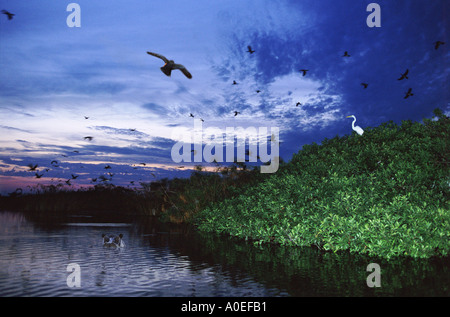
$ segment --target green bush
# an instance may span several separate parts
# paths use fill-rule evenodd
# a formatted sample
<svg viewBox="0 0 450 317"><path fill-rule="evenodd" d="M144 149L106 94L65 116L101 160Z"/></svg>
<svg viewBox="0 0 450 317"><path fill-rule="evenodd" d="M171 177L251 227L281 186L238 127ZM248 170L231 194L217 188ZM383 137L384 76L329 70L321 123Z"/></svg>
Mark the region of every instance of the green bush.
<svg viewBox="0 0 450 317"><path fill-rule="evenodd" d="M388 122L376 128L366 128L363 136L353 135L324 140L321 145L316 144L306 145L286 164L276 173L256 184L241 190L241 194L208 207L198 214L195 221L200 230L222 233L253 240L258 244L270 242L301 246L314 245L322 249L333 251L347 250L387 258L404 255L414 257L447 256L450 251L450 214L448 206L450 182L449 163L450 119L438 111L434 111L439 120L424 119L423 123L404 121L399 126L392 122Z"/></svg>

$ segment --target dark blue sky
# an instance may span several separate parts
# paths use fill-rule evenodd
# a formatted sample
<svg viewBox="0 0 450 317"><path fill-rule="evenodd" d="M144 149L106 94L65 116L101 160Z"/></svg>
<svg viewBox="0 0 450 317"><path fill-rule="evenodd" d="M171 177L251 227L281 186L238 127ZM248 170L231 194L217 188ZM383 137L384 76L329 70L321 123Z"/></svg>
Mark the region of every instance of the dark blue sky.
<svg viewBox="0 0 450 317"><path fill-rule="evenodd" d="M194 163L175 163L171 157L171 147L179 140L174 135L188 135L194 130L194 121L202 118L205 135L225 132L226 127L279 127L281 141L280 156L287 161L306 144L352 133L350 115L357 116L357 124L363 128L374 127L389 120L399 123L407 119L416 121L432 117L432 110L438 107L450 115L448 85L449 67L448 0L426 1L420 0L372 1L357 0L247 1L143 1L75 1L81 8L81 27L69 28L66 23L68 1L38 0L0 0L0 7L15 14L12 20L0 14L0 193L35 184L56 184L78 175L71 183L75 186L90 184L92 179L113 174L112 183L126 186L164 177L188 176ZM177 70L168 78L159 69L164 63L145 51L160 53L186 66L193 76L190 80ZM381 27L368 28L366 6L374 1L381 7ZM31 163L38 164L38 177L26 166ZM409 79L396 80L409 68ZM434 43L438 40L446 43L435 50ZM403 99L409 87L415 95ZM249 44L255 52L251 54L246 51ZM300 69L308 69L306 76L302 76ZM84 136L94 136L92 141L85 140ZM352 56L342 57L346 50ZM369 84L365 90L361 82Z"/></svg>

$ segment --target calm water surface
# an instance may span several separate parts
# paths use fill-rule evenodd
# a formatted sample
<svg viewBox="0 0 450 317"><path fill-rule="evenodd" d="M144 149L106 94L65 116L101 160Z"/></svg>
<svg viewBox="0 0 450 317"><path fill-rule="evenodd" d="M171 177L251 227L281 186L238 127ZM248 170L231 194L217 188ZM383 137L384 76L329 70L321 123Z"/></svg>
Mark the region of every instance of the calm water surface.
<svg viewBox="0 0 450 317"><path fill-rule="evenodd" d="M81 213L65 216L32 217L26 214L14 212L0 212L0 296L209 296L411 296L450 296L450 276L449 259L413 260L403 259L389 261L352 255L347 253L334 254L311 248L290 248L270 245L258 247L249 242L198 232L191 227L163 224L152 218L134 218L114 217L110 214L101 216L88 216ZM381 265L381 288L369 288L366 283L367 276L366 267L372 261ZM101 233L122 233L126 246L121 249L103 248ZM81 288L72 288L67 286L67 267L71 262L80 265Z"/></svg>

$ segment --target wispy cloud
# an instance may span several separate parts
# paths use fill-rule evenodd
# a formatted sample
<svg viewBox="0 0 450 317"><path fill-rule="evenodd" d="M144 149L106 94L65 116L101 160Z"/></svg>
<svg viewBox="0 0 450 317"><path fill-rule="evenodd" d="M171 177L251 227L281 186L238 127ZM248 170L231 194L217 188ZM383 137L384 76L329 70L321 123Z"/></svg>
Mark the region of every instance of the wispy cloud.
<svg viewBox="0 0 450 317"><path fill-rule="evenodd" d="M304 144L351 132L350 123L344 116L354 114L362 127L375 126L386 120L422 120L437 106L450 113L447 84L450 71L448 44L435 51L433 44L438 39L448 43L449 19L440 18L449 6L448 1L440 0L425 4L419 0L382 1L382 28L371 29L365 26L367 2L320 0L294 1L236 0L213 2L205 0L170 2L140 1L138 6L117 2L105 6L99 2L83 3L83 26L78 29L67 28L57 11L59 4L43 6L38 3L10 2L11 10L17 13L17 21L2 24L0 57L0 131L0 155L5 158L12 157L23 161L4 161L17 171L33 161L46 168L54 158L64 162L59 169L50 171L68 176L69 171L83 173L83 180L102 171L105 162L115 165L117 177L133 179L142 171L130 166L141 162L159 164L156 168L167 171L175 166L171 161L172 132L190 133L202 117L205 131L222 130L226 127L279 126L282 140L281 155L287 160ZM188 80L177 70L169 78L161 72L162 61L146 54L146 50L154 50L184 64L194 76ZM398 76L408 68L411 76L406 81L397 81ZM414 97L404 100L404 92L413 87ZM342 58L344 51L351 53L351 58ZM171 8L170 19L162 13ZM256 51L252 54L247 52L248 44ZM302 76L300 69L308 69L306 76ZM92 141L84 140L84 136L94 136ZM362 81L369 84L365 90Z"/></svg>
<svg viewBox="0 0 450 317"><path fill-rule="evenodd" d="M32 133L32 131L25 129L24 129L13 127L8 126L0 125L0 129L2 129L16 131L28 133Z"/></svg>

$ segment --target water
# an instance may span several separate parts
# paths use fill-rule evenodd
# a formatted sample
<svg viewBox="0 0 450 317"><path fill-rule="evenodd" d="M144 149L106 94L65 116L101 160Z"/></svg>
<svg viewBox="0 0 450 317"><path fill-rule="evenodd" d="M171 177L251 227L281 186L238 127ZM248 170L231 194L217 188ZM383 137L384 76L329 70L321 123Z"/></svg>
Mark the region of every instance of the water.
<svg viewBox="0 0 450 317"><path fill-rule="evenodd" d="M192 297L313 296L450 296L450 259L413 260L403 259L388 261L343 253L337 254L321 251L314 248L292 248L270 245L259 247L250 242L198 232L192 227L163 224L152 218L129 218L106 215L93 217L83 214L37 217L21 213L0 212L0 296L183 296ZM101 233L122 233L126 246L120 249L103 248ZM373 262L381 265L381 288L371 288L367 286L367 265ZM68 275L67 266L73 262L80 266L80 287L70 288L67 283Z"/></svg>

